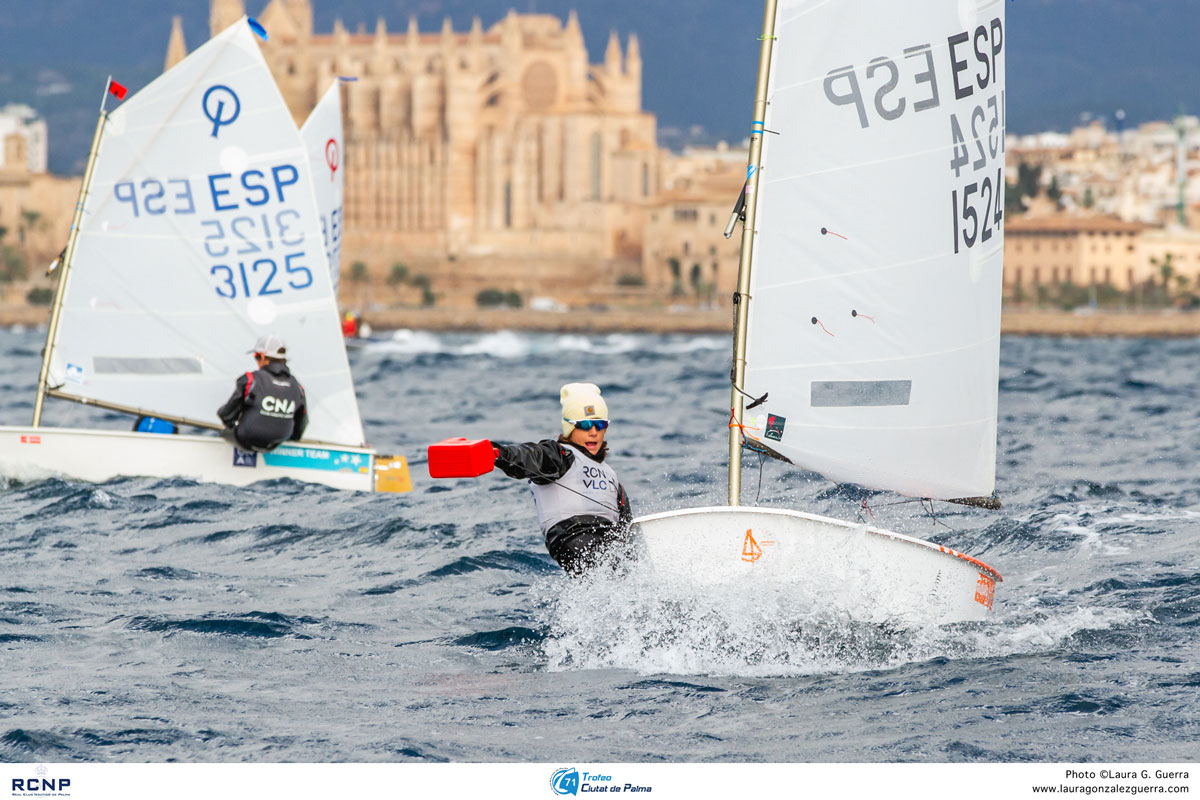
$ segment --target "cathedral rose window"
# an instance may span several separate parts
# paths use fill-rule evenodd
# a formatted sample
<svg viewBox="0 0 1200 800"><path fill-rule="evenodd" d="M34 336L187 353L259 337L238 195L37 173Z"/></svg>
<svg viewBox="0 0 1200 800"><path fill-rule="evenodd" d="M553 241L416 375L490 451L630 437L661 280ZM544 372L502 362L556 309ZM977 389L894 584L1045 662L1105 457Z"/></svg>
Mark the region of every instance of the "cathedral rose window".
<svg viewBox="0 0 1200 800"><path fill-rule="evenodd" d="M521 87L526 106L531 110L543 110L553 106L557 98L558 84L557 74L552 66L544 61L537 61L530 65L525 71L521 81Z"/></svg>

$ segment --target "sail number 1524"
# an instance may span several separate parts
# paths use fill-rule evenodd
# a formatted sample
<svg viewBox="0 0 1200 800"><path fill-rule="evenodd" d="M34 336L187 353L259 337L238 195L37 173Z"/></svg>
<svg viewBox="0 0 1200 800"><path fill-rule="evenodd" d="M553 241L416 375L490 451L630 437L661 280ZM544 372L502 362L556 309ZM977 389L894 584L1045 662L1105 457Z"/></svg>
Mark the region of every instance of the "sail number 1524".
<svg viewBox="0 0 1200 800"><path fill-rule="evenodd" d="M995 181L989 176L958 189L952 191L952 216L954 243L954 253L959 253L962 247L971 248L978 242L987 242L1000 227L1003 217L1004 186L1001 169L997 169Z"/></svg>

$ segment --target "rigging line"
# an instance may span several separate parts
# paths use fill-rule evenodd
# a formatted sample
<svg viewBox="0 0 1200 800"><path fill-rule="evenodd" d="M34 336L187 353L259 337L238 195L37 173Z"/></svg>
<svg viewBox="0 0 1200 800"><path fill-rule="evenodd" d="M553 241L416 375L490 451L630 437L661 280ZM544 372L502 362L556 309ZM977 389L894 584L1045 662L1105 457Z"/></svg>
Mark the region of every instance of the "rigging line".
<svg viewBox="0 0 1200 800"><path fill-rule="evenodd" d="M927 514L934 523L944 527L948 530L955 533L960 533L960 531L944 522L936 515L932 499L928 498L921 498L921 503Z"/></svg>
<svg viewBox="0 0 1200 800"><path fill-rule="evenodd" d="M765 392L761 397L756 398L752 395L746 392L736 385L732 380L732 370L731 373L731 384L735 391L752 401L749 405L745 406L743 410L750 410L764 403L768 399L769 392Z"/></svg>

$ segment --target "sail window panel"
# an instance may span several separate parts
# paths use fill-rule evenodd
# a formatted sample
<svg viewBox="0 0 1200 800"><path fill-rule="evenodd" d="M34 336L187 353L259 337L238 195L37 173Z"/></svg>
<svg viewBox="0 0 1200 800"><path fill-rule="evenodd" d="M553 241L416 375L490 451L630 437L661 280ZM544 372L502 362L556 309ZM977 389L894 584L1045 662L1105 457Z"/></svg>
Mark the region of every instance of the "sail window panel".
<svg viewBox="0 0 1200 800"><path fill-rule="evenodd" d="M129 357L109 357L95 356L93 360L93 368L96 374L121 375L170 375L201 374L203 370L200 359L192 357L151 357L147 358Z"/></svg>
<svg viewBox="0 0 1200 800"><path fill-rule="evenodd" d="M816 381L811 384L810 403L812 407L854 407L901 406L908 405L911 397L912 380L884 380L882 381Z"/></svg>

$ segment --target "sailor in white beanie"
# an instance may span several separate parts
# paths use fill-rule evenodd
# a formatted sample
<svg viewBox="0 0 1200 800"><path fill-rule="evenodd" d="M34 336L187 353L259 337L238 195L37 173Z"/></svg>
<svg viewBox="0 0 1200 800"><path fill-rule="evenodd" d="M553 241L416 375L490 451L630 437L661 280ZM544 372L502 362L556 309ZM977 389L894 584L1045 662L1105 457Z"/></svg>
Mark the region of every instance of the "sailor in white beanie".
<svg viewBox="0 0 1200 800"><path fill-rule="evenodd" d="M609 422L607 405L596 385L588 383L570 383L560 389L562 434L557 439L521 444L496 444L497 456L495 465L510 477L528 480L533 494L540 524L550 555L568 572L578 575L600 562L615 560L627 555L627 534L632 515L628 498L613 469L606 461L608 450L605 437Z"/></svg>
<svg viewBox="0 0 1200 800"><path fill-rule="evenodd" d="M290 372L287 365L287 348L282 338L273 333L260 336L251 352L259 369L239 376L230 398L216 413L227 429L223 435L243 450L269 450L288 440L300 440L308 423L305 393L300 383Z"/></svg>

